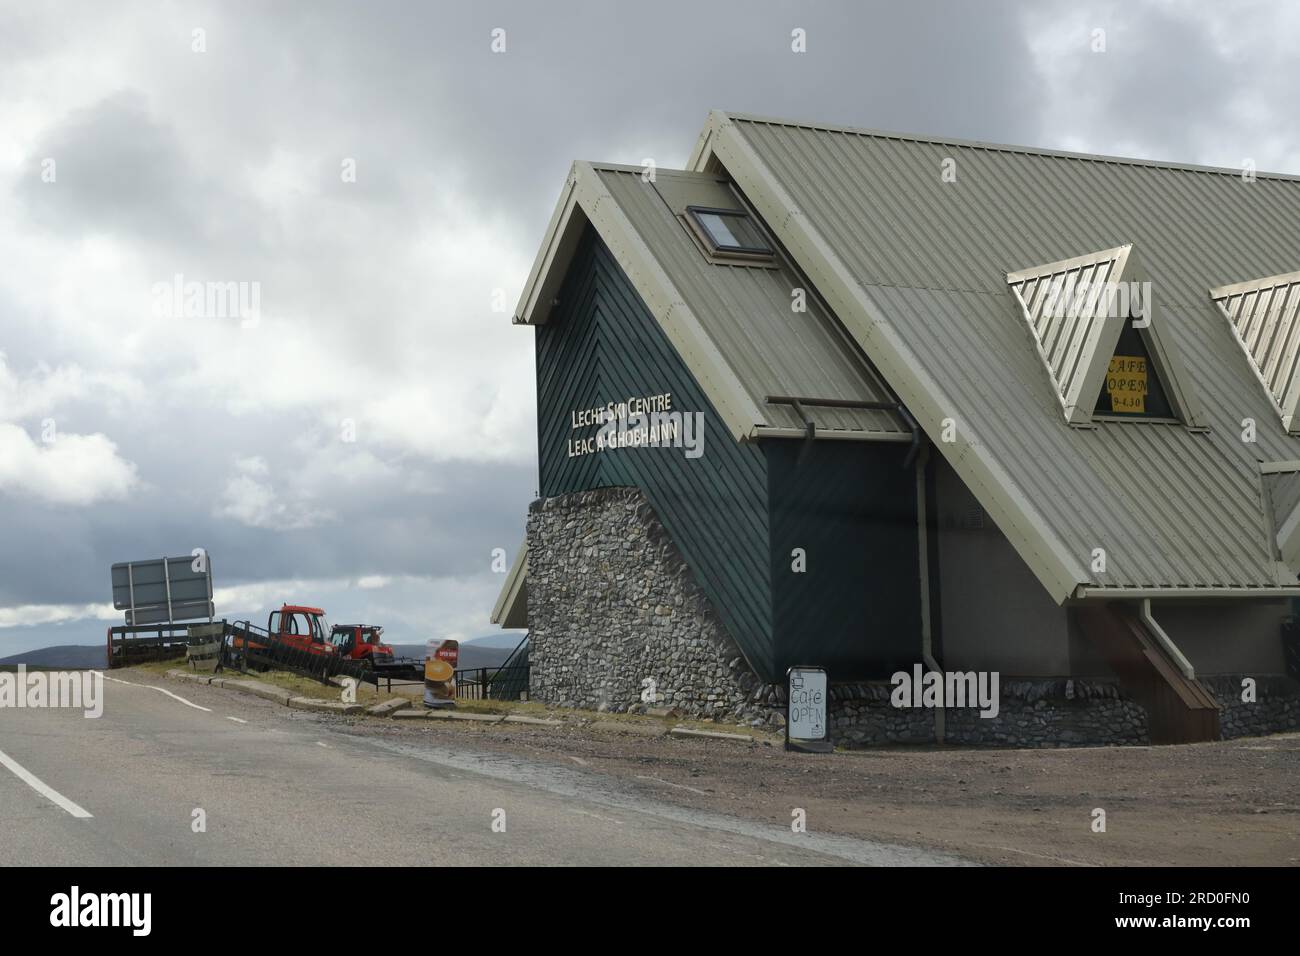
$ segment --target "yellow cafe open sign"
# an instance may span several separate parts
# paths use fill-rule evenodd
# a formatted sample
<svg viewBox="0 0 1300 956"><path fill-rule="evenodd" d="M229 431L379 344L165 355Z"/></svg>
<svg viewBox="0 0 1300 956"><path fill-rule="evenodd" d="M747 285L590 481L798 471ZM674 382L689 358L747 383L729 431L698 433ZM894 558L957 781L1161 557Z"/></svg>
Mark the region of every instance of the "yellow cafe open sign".
<svg viewBox="0 0 1300 956"><path fill-rule="evenodd" d="M1147 362L1144 357L1116 355L1110 360L1107 379L1107 390L1111 400L1112 411L1119 413L1144 413L1147 390Z"/></svg>

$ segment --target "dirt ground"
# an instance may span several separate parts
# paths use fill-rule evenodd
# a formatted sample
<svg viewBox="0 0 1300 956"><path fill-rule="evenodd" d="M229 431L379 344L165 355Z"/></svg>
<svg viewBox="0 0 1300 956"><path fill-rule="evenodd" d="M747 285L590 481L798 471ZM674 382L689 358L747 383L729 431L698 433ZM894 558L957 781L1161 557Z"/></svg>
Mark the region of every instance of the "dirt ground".
<svg viewBox="0 0 1300 956"><path fill-rule="evenodd" d="M603 724L555 729L515 726L366 720L355 722L354 732L412 739L455 736L460 743L611 775L651 796L686 806L789 826L794 808L805 809L808 829L944 850L987 863L1028 865L1300 865L1300 733L1184 746L1030 750L900 748L815 755L788 753L778 746L644 736L634 725ZM1094 808L1105 809L1105 833L1093 832Z"/></svg>

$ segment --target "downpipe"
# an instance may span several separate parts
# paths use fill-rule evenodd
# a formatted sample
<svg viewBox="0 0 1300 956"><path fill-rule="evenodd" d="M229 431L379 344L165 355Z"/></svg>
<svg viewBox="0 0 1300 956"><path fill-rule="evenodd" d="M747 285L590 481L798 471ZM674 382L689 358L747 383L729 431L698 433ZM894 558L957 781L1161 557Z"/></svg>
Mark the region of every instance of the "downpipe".
<svg viewBox="0 0 1300 956"><path fill-rule="evenodd" d="M1140 608L1140 617L1143 623L1181 673L1189 680L1196 680L1193 666L1169 636L1155 619L1152 612L1150 598L1146 598L1141 601Z"/></svg>
<svg viewBox="0 0 1300 956"><path fill-rule="evenodd" d="M914 459L916 480L918 546L918 568L920 577L922 660L928 669L942 674L942 669L933 656L931 614L930 575L928 544L928 527L926 503L925 471L929 456L929 443L924 443L909 456ZM935 709L935 737L938 744L944 744L946 710L942 706Z"/></svg>

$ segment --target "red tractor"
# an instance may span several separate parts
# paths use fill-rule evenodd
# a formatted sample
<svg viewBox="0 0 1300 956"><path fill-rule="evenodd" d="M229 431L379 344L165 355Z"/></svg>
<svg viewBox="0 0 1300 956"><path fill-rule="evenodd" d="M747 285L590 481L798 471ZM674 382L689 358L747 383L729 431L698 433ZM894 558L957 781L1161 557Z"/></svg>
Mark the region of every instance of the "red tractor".
<svg viewBox="0 0 1300 956"><path fill-rule="evenodd" d="M326 637L328 631L323 609L313 607L284 604L281 609L270 613L267 628L268 633L291 646L314 653L327 654L334 652Z"/></svg>
<svg viewBox="0 0 1300 956"><path fill-rule="evenodd" d="M265 653L269 649L265 638L259 639L263 633L294 649L313 654L330 655L336 651L326 638L327 626L323 610L319 608L284 604L279 610L270 612L266 632L261 632L257 627L237 628L230 645L237 650L243 650L246 643L250 652Z"/></svg>
<svg viewBox="0 0 1300 956"><path fill-rule="evenodd" d="M383 627L363 625L335 625L330 632L330 643L338 654L344 658L360 661L371 667L381 666L394 663L394 654L392 648L381 642Z"/></svg>

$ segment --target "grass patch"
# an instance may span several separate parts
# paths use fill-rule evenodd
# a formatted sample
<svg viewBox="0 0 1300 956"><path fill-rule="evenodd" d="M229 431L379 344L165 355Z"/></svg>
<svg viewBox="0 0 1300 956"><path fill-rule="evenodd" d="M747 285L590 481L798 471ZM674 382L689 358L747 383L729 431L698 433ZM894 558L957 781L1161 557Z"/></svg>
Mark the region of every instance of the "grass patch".
<svg viewBox="0 0 1300 956"><path fill-rule="evenodd" d="M338 700L342 689L334 684L325 684L289 671L275 670L260 671L250 670L245 674L228 668L212 676L227 679L242 679L260 682L285 690L296 696L329 700ZM398 697L417 700L422 693L422 687L413 686L405 693L398 693L399 687L395 686L393 693L378 689L367 683L360 683L357 688L356 703L367 705ZM187 670L184 661L162 661L136 665L124 670L163 676L171 669Z"/></svg>
<svg viewBox="0 0 1300 956"><path fill-rule="evenodd" d="M751 727L747 725L678 717L606 712L549 707L541 702L457 699L455 709L465 713L516 715L561 719L568 723L601 723L605 722L642 724L670 729L676 726L698 730L708 730L748 734L760 738L774 739L771 729ZM331 700L339 699L340 688L287 671L271 670L260 672L250 670L246 675L227 669L215 675L228 679L248 679L278 687L298 696ZM423 685L405 685L390 692L362 682L357 689L357 704L368 705L396 698L409 699L413 708L422 709ZM186 668L184 661L169 660L135 665L125 670L164 677L169 670Z"/></svg>

